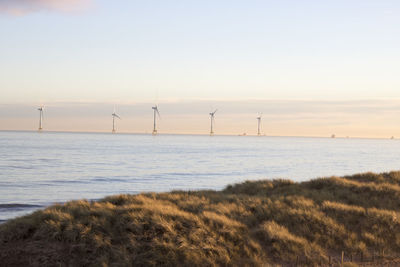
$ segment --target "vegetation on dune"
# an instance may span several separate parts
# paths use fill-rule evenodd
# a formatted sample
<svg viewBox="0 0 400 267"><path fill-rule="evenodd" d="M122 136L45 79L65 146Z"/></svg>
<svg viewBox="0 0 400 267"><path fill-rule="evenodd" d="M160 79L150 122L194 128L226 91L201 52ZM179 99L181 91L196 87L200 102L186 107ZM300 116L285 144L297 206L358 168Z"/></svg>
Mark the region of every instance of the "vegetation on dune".
<svg viewBox="0 0 400 267"><path fill-rule="evenodd" d="M340 258L341 253L361 255L366 258L381 251L393 257L400 255L400 171L380 174L367 173L352 176L323 178L301 183L284 180L246 182L228 187L222 191L197 191L191 192L175 191L170 193L110 196L99 201L80 200L52 206L29 215L0 224L0 261L7 266L149 266L155 265L232 266L262 266L278 264L322 265Z"/></svg>

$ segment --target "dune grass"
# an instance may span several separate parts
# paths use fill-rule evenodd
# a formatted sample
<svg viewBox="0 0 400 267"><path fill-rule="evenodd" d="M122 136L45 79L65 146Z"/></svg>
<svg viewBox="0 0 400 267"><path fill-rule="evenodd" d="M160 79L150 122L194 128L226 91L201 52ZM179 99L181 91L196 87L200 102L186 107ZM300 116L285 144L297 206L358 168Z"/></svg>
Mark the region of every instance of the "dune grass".
<svg viewBox="0 0 400 267"><path fill-rule="evenodd" d="M343 250L348 255L362 255L366 258L381 251L395 259L400 255L400 171L380 174L366 173L353 176L322 178L300 183L284 180L246 182L229 186L222 191L175 191L169 193L109 196L99 201L80 200L55 205L26 216L8 221L0 226L0 262L8 266L152 266L159 265L178 266L266 266L278 264L289 265L297 263L306 266L326 265L331 257L332 262L338 261Z"/></svg>

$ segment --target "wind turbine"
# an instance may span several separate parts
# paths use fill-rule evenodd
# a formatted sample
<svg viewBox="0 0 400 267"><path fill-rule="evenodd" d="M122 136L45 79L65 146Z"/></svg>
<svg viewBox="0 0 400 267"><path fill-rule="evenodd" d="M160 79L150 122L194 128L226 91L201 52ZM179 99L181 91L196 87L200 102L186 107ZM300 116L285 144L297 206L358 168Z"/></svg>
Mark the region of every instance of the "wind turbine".
<svg viewBox="0 0 400 267"><path fill-rule="evenodd" d="M156 126L157 114L160 119L160 114L158 110L158 106L156 105L153 107L152 107L154 114L153 129L152 135L157 135L157 131Z"/></svg>
<svg viewBox="0 0 400 267"><path fill-rule="evenodd" d="M257 117L258 123L258 128L257 135L260 136L261 134L261 130L260 132L261 128L261 125L262 113Z"/></svg>
<svg viewBox="0 0 400 267"><path fill-rule="evenodd" d="M115 106L114 108L114 112L111 114L113 119L113 126L112 133L115 133L116 132L115 127L115 118L121 119L115 112Z"/></svg>
<svg viewBox="0 0 400 267"><path fill-rule="evenodd" d="M215 120L214 116L217 111L217 109L213 112L209 113L210 117L210 121L211 125L210 130L210 135L214 135L213 128L213 124Z"/></svg>
<svg viewBox="0 0 400 267"><path fill-rule="evenodd" d="M39 126L38 131L42 131L43 114L44 107L45 106L40 106L38 109L40 114L39 121Z"/></svg>

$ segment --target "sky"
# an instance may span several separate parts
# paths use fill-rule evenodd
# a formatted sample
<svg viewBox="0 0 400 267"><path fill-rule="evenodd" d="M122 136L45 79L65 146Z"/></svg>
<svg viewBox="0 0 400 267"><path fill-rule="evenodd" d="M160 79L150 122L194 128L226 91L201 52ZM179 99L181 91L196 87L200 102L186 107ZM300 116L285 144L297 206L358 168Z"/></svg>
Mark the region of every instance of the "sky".
<svg viewBox="0 0 400 267"><path fill-rule="evenodd" d="M123 119L117 123L121 132L151 132L151 106L158 102L162 116L159 132L178 133L207 133L209 121L208 113L218 107L216 132L226 134L255 133L257 113L263 113L263 127L266 134L281 135L329 136L334 133L345 136L378 137L400 136L399 108L400 104L400 2L393 0L312 1L224 0L215 1L167 0L130 1L86 0L0 0L0 130L34 130L37 126L37 106L46 105L44 127L49 130L94 131L109 131L114 105Z"/></svg>

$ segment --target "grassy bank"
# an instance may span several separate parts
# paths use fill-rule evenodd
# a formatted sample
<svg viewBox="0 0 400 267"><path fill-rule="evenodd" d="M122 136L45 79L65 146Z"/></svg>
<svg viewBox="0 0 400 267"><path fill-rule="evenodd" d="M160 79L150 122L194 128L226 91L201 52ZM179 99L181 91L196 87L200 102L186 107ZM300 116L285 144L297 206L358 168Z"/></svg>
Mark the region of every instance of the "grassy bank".
<svg viewBox="0 0 400 267"><path fill-rule="evenodd" d="M7 266L123 266L180 265L207 266L214 265L253 266L281 264L319 265L339 261L343 250L347 261L352 257L354 261L378 259L379 255L396 258L400 253L400 171L380 174L369 173L343 177L322 178L300 183L284 180L247 182L227 187L224 191L204 191L112 196L96 202L81 200L53 206L26 216L12 220L0 225L0 261Z"/></svg>

